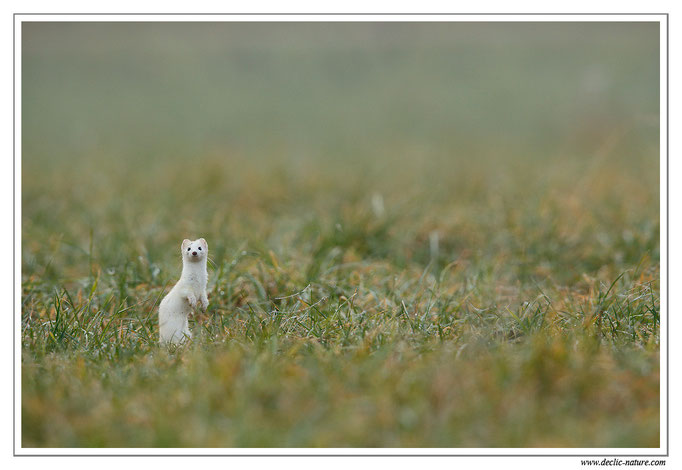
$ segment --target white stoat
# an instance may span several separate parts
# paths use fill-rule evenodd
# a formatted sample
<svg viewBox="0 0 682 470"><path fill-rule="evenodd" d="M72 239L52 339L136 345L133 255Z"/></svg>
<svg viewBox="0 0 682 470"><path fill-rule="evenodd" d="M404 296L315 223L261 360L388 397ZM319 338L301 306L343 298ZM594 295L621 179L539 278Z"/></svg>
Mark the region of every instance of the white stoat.
<svg viewBox="0 0 682 470"><path fill-rule="evenodd" d="M179 344L192 337L188 322L188 316L198 305L205 311L209 305L206 291L207 281L207 264L208 246L204 238L193 241L187 239L183 240L181 248L183 267L180 279L160 303L159 310L159 321L160 343L168 343Z"/></svg>

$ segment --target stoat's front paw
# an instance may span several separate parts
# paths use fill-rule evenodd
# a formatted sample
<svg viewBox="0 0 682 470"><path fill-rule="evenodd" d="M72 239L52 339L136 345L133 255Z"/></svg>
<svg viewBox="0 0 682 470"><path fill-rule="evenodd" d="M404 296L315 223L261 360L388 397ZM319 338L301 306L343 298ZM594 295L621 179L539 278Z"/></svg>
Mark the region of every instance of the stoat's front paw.
<svg viewBox="0 0 682 470"><path fill-rule="evenodd" d="M193 294L189 294L187 297L187 299L191 308L193 308L193 309L197 307L197 299L195 295Z"/></svg>
<svg viewBox="0 0 682 470"><path fill-rule="evenodd" d="M204 312L206 311L209 305L209 303L208 299L206 295L203 295L200 300L201 308Z"/></svg>

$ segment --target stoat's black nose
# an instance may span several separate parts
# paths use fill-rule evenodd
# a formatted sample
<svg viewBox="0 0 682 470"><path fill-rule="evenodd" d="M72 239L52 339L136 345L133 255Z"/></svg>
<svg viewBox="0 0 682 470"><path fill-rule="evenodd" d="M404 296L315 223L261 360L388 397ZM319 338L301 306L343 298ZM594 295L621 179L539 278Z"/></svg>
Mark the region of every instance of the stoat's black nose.
<svg viewBox="0 0 682 470"><path fill-rule="evenodd" d="M195 251L193 251L192 254L193 256L197 256L197 252Z"/></svg>

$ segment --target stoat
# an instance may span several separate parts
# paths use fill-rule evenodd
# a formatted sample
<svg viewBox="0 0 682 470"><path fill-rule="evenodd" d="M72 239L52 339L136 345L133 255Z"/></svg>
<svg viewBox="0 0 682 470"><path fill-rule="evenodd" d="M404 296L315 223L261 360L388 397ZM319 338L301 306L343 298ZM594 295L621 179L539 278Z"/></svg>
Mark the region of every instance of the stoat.
<svg viewBox="0 0 682 470"><path fill-rule="evenodd" d="M180 279L166 296L162 300L159 307L159 321L160 343L167 343L180 344L192 337L188 322L188 315L198 306L205 311L209 305L206 291L207 281L207 268L208 246L204 238L193 241L186 239L182 241L181 248L183 267Z"/></svg>

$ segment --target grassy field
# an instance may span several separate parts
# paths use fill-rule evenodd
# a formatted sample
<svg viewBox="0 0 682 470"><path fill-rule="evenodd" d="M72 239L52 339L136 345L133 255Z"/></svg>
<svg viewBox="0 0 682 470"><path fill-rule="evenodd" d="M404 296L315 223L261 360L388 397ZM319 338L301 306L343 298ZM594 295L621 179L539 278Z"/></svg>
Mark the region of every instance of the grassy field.
<svg viewBox="0 0 682 470"><path fill-rule="evenodd" d="M22 193L21 442L31 447L659 447L659 265L658 29L656 24L102 24L24 24L22 64ZM193 319L194 342L176 351L158 347L157 303L179 276L181 239L200 237L209 242L209 310Z"/></svg>

